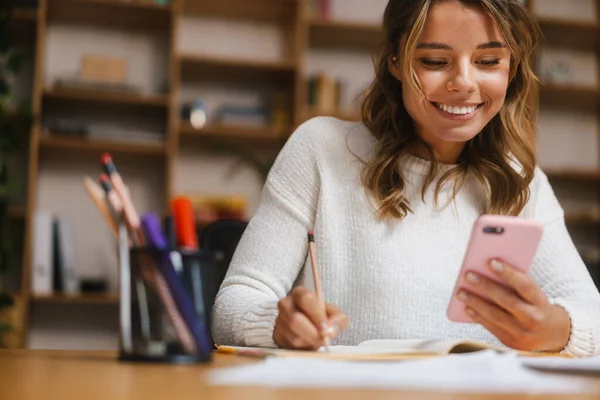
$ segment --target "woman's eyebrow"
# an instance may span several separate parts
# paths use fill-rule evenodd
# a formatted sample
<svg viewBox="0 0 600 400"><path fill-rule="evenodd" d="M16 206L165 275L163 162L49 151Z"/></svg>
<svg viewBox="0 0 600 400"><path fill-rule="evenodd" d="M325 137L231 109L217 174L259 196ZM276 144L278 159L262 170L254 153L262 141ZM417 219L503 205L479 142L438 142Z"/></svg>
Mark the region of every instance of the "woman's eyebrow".
<svg viewBox="0 0 600 400"><path fill-rule="evenodd" d="M421 42L415 47L418 49L446 50L450 51L454 49L450 45L442 43L436 42ZM506 44L498 41L492 41L478 45L476 49L480 50L482 49L503 48L507 48Z"/></svg>

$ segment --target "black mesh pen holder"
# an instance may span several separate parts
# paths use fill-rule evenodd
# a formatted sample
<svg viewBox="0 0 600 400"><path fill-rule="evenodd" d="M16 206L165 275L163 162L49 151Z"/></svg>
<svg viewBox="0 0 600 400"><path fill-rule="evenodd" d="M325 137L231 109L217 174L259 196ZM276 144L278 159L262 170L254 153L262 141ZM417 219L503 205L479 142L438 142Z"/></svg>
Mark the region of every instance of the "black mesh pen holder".
<svg viewBox="0 0 600 400"><path fill-rule="evenodd" d="M172 249L161 250L148 247L130 247L126 228L122 226L120 230L119 250L120 274L120 340L119 357L120 361L167 363L196 363L211 362L213 343L210 334L210 316L205 305L208 287L206 275L212 264L211 257L201 252L187 253Z"/></svg>

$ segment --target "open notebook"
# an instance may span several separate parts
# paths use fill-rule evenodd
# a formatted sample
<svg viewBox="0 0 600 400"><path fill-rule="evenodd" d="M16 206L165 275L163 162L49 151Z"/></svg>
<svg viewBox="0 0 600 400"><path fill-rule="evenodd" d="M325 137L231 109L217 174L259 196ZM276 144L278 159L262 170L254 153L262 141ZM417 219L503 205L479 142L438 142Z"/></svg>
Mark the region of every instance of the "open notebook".
<svg viewBox="0 0 600 400"><path fill-rule="evenodd" d="M269 356L280 357L301 357L352 360L395 360L421 358L458 353L466 353L484 350L495 350L499 352L514 351L505 347L492 345L478 341L472 340L425 340L419 339L407 340L370 340L363 342L356 346L331 346L328 353L323 347L315 352L307 351L227 346L217 346L217 352L264 358Z"/></svg>

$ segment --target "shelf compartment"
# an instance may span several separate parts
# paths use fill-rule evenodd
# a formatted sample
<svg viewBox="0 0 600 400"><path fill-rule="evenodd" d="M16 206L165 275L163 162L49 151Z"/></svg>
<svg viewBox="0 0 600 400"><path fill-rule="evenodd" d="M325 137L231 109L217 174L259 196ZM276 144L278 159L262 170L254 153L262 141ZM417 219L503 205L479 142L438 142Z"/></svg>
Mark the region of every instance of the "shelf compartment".
<svg viewBox="0 0 600 400"><path fill-rule="evenodd" d="M250 80L287 81L292 82L292 79L297 70L297 63L289 61L263 61L239 59L234 59L225 57L205 55L190 55L184 54L179 57L183 81L198 81L211 79L222 80Z"/></svg>
<svg viewBox="0 0 600 400"><path fill-rule="evenodd" d="M544 40L548 45L562 47L575 48L583 50L590 50L600 52L600 23L581 21L563 20L555 18L548 18L544 17L539 19L539 23L543 33Z"/></svg>
<svg viewBox="0 0 600 400"><path fill-rule="evenodd" d="M202 16L232 19L243 19L278 24L284 21L289 21L293 12L297 5L298 0L237 0L204 1L196 0L184 0L183 10L186 15L195 16Z"/></svg>
<svg viewBox="0 0 600 400"><path fill-rule="evenodd" d="M350 22L322 20L323 19L314 19L309 22L309 42L312 47L329 48L352 48L372 50L375 49L380 39L381 31L380 26L373 24L365 24Z"/></svg>
<svg viewBox="0 0 600 400"><path fill-rule="evenodd" d="M64 149L83 150L118 153L131 154L164 155L167 151L166 144L161 144L118 141L111 140L89 139L56 134L44 134L40 136L40 145L42 148L55 149Z"/></svg>
<svg viewBox="0 0 600 400"><path fill-rule="evenodd" d="M168 29L171 23L172 13L172 7L131 1L103 0L50 0L48 4L48 21L83 25L91 24L105 28L122 28L132 30L147 30Z"/></svg>

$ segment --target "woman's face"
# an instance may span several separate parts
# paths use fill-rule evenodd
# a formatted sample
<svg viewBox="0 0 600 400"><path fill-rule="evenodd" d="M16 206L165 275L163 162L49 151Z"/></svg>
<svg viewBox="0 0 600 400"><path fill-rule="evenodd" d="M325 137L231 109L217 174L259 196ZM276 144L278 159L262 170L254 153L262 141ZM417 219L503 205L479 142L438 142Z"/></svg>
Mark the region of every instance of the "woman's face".
<svg viewBox="0 0 600 400"><path fill-rule="evenodd" d="M404 105L415 123L419 134L434 150L440 157L455 161L466 142L476 136L493 117L499 112L504 102L508 84L510 61L510 54L505 42L493 18L480 9L466 6L458 1L446 1L435 6L429 11L423 33L419 38L413 61L413 67L420 82L425 95L425 101L419 101L418 93L408 84L402 84ZM402 81L407 81L401 75L400 69L397 64L389 66L392 74Z"/></svg>

